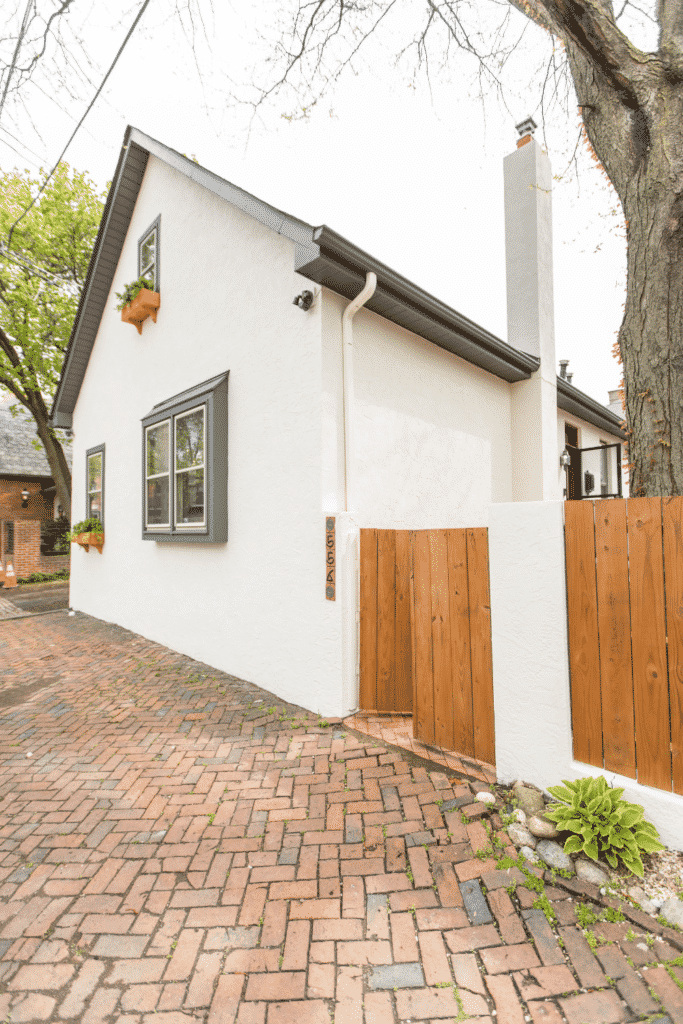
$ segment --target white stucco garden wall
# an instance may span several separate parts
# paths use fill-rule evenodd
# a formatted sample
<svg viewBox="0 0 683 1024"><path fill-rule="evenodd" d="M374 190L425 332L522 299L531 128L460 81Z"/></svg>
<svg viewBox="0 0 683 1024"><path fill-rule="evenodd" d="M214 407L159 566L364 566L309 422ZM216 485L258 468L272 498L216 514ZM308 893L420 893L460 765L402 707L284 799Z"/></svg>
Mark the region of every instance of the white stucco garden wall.
<svg viewBox="0 0 683 1024"><path fill-rule="evenodd" d="M351 509L361 525L379 528L416 529L486 525L490 501L511 500L510 403L509 384L363 308L353 319L354 411L354 501ZM323 307L322 392L323 413L323 501L325 509L343 508L343 446L341 316L347 300L325 289Z"/></svg>
<svg viewBox="0 0 683 1024"><path fill-rule="evenodd" d="M306 314L292 304L293 297L310 284L293 272L293 244L151 156L74 416L73 516L85 516L85 450L105 442L105 545L102 553L75 548L72 557L71 606L125 627L323 714L336 715L342 711L340 602L325 601L325 534L321 503L320 304ZM228 506L228 544L159 543L141 539L141 419L157 403L229 369ZM161 303L157 324L146 321L141 335L116 312L114 292L137 277L137 241L160 213Z"/></svg>
<svg viewBox="0 0 683 1024"><path fill-rule="evenodd" d="M505 784L520 778L544 789L565 779L604 775L611 785L625 788L624 799L643 805L647 818L655 824L665 845L683 850L683 798L672 793L640 785L632 780L573 760L567 634L566 589L562 501L500 504L490 507L489 544L497 778Z"/></svg>

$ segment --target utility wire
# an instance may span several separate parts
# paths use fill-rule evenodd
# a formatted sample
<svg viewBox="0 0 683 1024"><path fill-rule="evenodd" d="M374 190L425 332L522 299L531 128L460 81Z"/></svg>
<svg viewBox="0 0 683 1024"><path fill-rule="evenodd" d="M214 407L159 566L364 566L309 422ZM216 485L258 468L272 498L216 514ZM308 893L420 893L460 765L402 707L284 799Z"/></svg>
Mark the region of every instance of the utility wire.
<svg viewBox="0 0 683 1024"><path fill-rule="evenodd" d="M27 0L26 8L18 36L17 42L11 64L9 68L2 97L0 100L0 117L3 110L11 79L17 63L19 53L23 39L28 27L29 15L30 10L35 0Z"/></svg>
<svg viewBox="0 0 683 1024"><path fill-rule="evenodd" d="M55 164L45 179L38 192L29 205L11 226L8 236L7 249L11 246L13 231L34 205L46 187L49 181L61 162L68 148L103 89L108 79L139 22L150 0L144 0L142 5L106 74L86 110L74 129Z"/></svg>

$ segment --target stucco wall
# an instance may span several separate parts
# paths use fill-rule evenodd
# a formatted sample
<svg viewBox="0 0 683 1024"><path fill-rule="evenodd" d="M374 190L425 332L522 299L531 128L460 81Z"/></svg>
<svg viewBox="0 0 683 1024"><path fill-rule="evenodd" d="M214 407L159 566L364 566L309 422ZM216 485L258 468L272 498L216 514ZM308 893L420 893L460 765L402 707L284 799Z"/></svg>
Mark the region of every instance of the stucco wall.
<svg viewBox="0 0 683 1024"><path fill-rule="evenodd" d="M641 785L633 780L573 760L568 646L563 518L563 501L501 504L492 506L489 525L489 544L497 778L505 784L521 778L544 789L565 779L604 775L611 785L625 788L624 799L643 805L647 818L655 824L665 845L683 850L683 797Z"/></svg>
<svg viewBox="0 0 683 1024"><path fill-rule="evenodd" d="M490 502L511 500L510 403L509 384L362 308L353 319L354 358L355 507L351 508L361 525L382 528L424 528L486 525ZM323 439L322 491L324 508L331 511L343 507L343 446L341 316L347 300L324 290L322 375Z"/></svg>
<svg viewBox="0 0 683 1024"><path fill-rule="evenodd" d="M72 560L71 597L73 607L128 628L311 708L334 716L341 710L341 604L324 600L325 568L324 525L320 497L320 305L305 314L291 302L307 283L293 272L293 245L151 156L74 416L74 518L85 515L85 450L105 442L105 544L102 554L77 549ZM228 501L229 537L226 545L160 543L141 540L141 419L153 405L229 369ZM160 213L161 303L157 323L145 322L141 336L116 313L114 292L137 276L137 240Z"/></svg>

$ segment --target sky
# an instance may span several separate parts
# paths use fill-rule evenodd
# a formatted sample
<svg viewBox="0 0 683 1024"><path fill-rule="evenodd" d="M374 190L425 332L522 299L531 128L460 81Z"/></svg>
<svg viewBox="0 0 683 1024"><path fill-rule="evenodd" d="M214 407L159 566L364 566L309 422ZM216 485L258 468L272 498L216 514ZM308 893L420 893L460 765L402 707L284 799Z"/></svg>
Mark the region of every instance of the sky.
<svg viewBox="0 0 683 1024"><path fill-rule="evenodd" d="M199 34L193 45L170 0L152 0L102 93L67 152L66 159L103 189L113 174L127 123L131 124L275 206L311 224L325 224L503 340L507 338L503 204L503 157L516 147L515 124L531 114L541 126L535 136L548 150L555 175L553 205L556 358L569 359L574 384L603 404L620 381L620 367L611 353L624 310L625 245L619 201L581 143L576 151L579 174L567 169L577 142L579 123L573 94L568 113L556 104L542 123L540 79L531 73L550 52L547 36L513 11L513 29L523 33L523 41L504 69L508 79L506 107L489 93L482 106L469 62L456 52L443 68L432 66L430 83L414 74L411 54L397 67L392 57L414 28L405 10L420 11L422 6L405 0L402 12L324 97L304 117L294 95L280 94L255 117L242 101L254 82L270 82L269 45L256 38L259 32L272 41L279 6L290 10L293 0L262 0L236 8L227 0L217 0L213 16L207 0L192 0L206 16L206 35ZM114 9L80 0L64 30L71 59L62 86L59 54L22 92L23 108L8 101L0 120L0 167L37 169L54 163L131 25L139 4L125 3ZM43 11L52 9L55 0L42 0ZM19 19L25 5L16 0Z"/></svg>

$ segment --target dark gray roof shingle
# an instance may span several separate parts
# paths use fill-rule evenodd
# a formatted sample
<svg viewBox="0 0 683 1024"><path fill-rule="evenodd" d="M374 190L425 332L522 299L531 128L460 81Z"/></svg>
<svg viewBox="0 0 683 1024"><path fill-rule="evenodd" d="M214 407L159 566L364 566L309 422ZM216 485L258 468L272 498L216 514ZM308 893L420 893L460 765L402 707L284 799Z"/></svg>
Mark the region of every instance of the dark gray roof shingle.
<svg viewBox="0 0 683 1024"><path fill-rule="evenodd" d="M32 477L51 477L51 472L44 449L34 447L33 441L37 439L36 426L32 417L21 408L14 417L9 408L14 402L0 399L0 475L24 475ZM71 466L71 443L66 444L66 439L61 439L68 462Z"/></svg>

